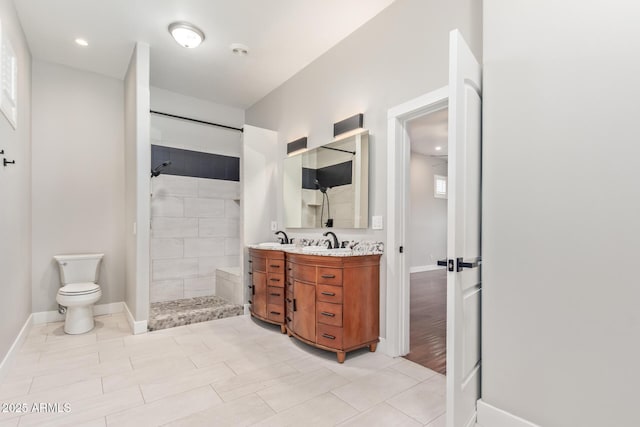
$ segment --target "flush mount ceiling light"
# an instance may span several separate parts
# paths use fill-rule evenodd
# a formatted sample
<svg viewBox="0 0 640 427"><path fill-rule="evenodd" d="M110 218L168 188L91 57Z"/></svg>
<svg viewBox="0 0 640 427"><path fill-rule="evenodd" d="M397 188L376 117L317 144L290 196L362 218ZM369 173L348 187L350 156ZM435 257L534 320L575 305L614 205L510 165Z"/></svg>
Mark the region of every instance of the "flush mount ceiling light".
<svg viewBox="0 0 640 427"><path fill-rule="evenodd" d="M177 43L186 48L194 48L200 45L205 38L205 36L203 32L192 24L185 22L175 22L169 25L168 29L172 36L176 41Z"/></svg>
<svg viewBox="0 0 640 427"><path fill-rule="evenodd" d="M443 148L440 146L436 146L435 149L437 151L439 151Z"/></svg>
<svg viewBox="0 0 640 427"><path fill-rule="evenodd" d="M249 47L245 45L240 43L234 43L230 45L230 50L235 54L239 56L244 56L248 55L249 51Z"/></svg>
<svg viewBox="0 0 640 427"><path fill-rule="evenodd" d="M81 38L76 38L75 41L75 43L83 47L87 47L89 44L85 39Z"/></svg>

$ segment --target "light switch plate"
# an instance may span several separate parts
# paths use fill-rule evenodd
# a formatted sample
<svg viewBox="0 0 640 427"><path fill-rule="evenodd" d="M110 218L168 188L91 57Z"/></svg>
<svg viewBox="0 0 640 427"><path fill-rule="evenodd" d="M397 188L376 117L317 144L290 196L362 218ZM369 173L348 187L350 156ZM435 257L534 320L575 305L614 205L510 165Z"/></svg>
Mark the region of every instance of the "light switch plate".
<svg viewBox="0 0 640 427"><path fill-rule="evenodd" d="M382 230L383 228L383 216L372 216L372 229L377 230Z"/></svg>
<svg viewBox="0 0 640 427"><path fill-rule="evenodd" d="M277 232L278 228L277 221L271 221L271 231L275 232L276 230Z"/></svg>

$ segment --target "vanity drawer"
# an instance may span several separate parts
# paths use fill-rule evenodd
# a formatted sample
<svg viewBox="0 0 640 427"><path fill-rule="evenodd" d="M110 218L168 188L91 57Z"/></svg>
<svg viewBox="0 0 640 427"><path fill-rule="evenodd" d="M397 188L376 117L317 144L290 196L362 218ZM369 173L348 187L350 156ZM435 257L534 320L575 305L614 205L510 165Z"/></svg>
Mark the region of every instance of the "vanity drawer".
<svg viewBox="0 0 640 427"><path fill-rule="evenodd" d="M314 283L316 279L316 266L312 266L293 264L293 278L297 280Z"/></svg>
<svg viewBox="0 0 640 427"><path fill-rule="evenodd" d="M266 258L260 258L253 256L252 255L251 260L251 270L254 271L260 271L265 272L266 270Z"/></svg>
<svg viewBox="0 0 640 427"><path fill-rule="evenodd" d="M284 274L280 273L268 273L267 276L267 285L269 286L273 286L280 287L284 288L285 285Z"/></svg>
<svg viewBox="0 0 640 427"><path fill-rule="evenodd" d="M336 304L325 302L317 302L317 312L317 322L323 324L327 325L331 325L341 327L343 323L343 308L342 304Z"/></svg>
<svg viewBox="0 0 640 427"><path fill-rule="evenodd" d="M268 290L267 301L268 304L281 305L281 307L284 303L284 289L279 287L268 286Z"/></svg>
<svg viewBox="0 0 640 427"><path fill-rule="evenodd" d="M339 303L341 304L343 300L342 296L343 292L343 288L338 286L334 286L321 284L317 284L317 300L326 302L335 303Z"/></svg>
<svg viewBox="0 0 640 427"><path fill-rule="evenodd" d="M267 262L267 272L274 273L283 273L285 272L284 267L285 263L284 260L279 260L269 259Z"/></svg>
<svg viewBox="0 0 640 427"><path fill-rule="evenodd" d="M281 323L284 323L284 307L281 305L268 304L267 307L267 318L270 320Z"/></svg>
<svg viewBox="0 0 640 427"><path fill-rule="evenodd" d="M317 343L324 346L337 349L343 349L343 329L340 327L322 324L317 324Z"/></svg>
<svg viewBox="0 0 640 427"><path fill-rule="evenodd" d="M322 267L318 267L318 274L317 283L322 284L327 284L331 285L342 286L342 269Z"/></svg>

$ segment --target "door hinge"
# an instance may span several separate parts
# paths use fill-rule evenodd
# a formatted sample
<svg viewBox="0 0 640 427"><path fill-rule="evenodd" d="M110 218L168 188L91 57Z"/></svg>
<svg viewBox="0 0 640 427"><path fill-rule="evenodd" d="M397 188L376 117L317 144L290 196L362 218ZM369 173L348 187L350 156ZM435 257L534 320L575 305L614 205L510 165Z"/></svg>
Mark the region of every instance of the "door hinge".
<svg viewBox="0 0 640 427"><path fill-rule="evenodd" d="M399 248L399 253L404 253L404 248L405 247L401 246Z"/></svg>

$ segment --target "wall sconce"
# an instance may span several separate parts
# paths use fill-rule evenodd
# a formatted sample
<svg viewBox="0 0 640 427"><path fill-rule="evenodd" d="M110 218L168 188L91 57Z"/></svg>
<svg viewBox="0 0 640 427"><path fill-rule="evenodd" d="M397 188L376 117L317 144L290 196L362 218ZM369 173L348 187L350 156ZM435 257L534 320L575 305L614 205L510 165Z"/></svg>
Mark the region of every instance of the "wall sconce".
<svg viewBox="0 0 640 427"><path fill-rule="evenodd" d="M334 129L333 136L335 137L341 134L357 129L363 128L363 115L364 114L360 113L353 116L338 122L334 123Z"/></svg>
<svg viewBox="0 0 640 427"><path fill-rule="evenodd" d="M291 155L301 151L307 149L307 137L303 137L298 139L287 144L287 155Z"/></svg>

